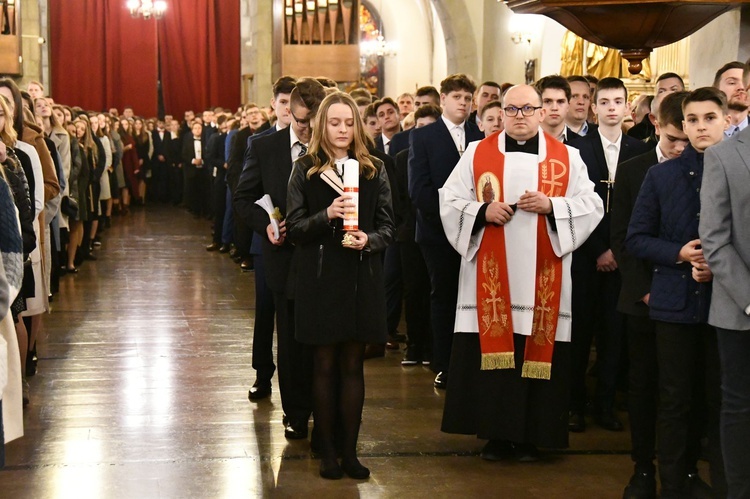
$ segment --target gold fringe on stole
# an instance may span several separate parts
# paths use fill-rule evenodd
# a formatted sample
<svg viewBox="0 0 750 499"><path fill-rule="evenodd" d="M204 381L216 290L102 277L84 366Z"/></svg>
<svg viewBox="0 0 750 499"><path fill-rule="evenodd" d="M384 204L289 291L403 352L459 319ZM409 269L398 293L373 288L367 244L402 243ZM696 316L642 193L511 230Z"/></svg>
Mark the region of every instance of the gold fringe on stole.
<svg viewBox="0 0 750 499"><path fill-rule="evenodd" d="M515 369L514 352L500 352L498 353L483 353L481 356L481 370L511 369Z"/></svg>
<svg viewBox="0 0 750 499"><path fill-rule="evenodd" d="M542 379L549 380L551 377L551 363L525 360L522 370L522 377L527 378Z"/></svg>

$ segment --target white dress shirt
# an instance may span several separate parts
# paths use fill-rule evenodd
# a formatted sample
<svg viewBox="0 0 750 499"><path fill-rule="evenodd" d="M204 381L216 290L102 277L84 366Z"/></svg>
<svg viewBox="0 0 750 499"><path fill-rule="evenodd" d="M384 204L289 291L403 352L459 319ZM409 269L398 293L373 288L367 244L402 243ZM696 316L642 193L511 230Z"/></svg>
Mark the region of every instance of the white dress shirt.
<svg viewBox="0 0 750 499"><path fill-rule="evenodd" d="M458 152L461 156L465 149L465 122L458 124L454 124L443 115L441 117L452 137L456 146Z"/></svg>
<svg viewBox="0 0 750 499"><path fill-rule="evenodd" d="M294 127L289 126L290 132L291 154L292 163L294 163L300 156L302 150L303 144L305 148L305 150L308 146L308 144L304 144L299 140L294 131Z"/></svg>
<svg viewBox="0 0 750 499"><path fill-rule="evenodd" d="M381 134L381 138L383 142L384 148L384 152L387 154L389 154L389 145L391 141L391 138L386 137L384 134Z"/></svg>
<svg viewBox="0 0 750 499"><path fill-rule="evenodd" d="M600 133L601 142L603 147L609 173L609 180L613 180L615 177L622 139L622 132L615 142L610 142L604 135Z"/></svg>

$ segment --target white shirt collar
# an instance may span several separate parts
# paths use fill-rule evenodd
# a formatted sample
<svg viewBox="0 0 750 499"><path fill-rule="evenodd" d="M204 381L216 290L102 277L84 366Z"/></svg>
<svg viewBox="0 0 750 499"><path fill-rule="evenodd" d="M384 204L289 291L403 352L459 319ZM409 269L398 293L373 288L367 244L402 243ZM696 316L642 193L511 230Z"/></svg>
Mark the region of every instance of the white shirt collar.
<svg viewBox="0 0 750 499"><path fill-rule="evenodd" d="M297 137L293 127L289 125L290 135L290 147L294 147L297 142L301 142L298 137Z"/></svg>
<svg viewBox="0 0 750 499"><path fill-rule="evenodd" d="M609 141L601 132L600 136L603 148L606 150L610 145L614 145L617 149L619 153L622 140L622 134L621 132L617 140L613 142Z"/></svg>
<svg viewBox="0 0 750 499"><path fill-rule="evenodd" d="M449 120L443 115L441 115L441 117L449 131L451 131L455 128L459 128L464 131L465 126L465 122L461 122L460 124L455 124Z"/></svg>
<svg viewBox="0 0 750 499"><path fill-rule="evenodd" d="M384 135L386 134L381 134L381 138L385 147L387 145L391 142L391 139Z"/></svg>
<svg viewBox="0 0 750 499"><path fill-rule="evenodd" d="M664 162L668 160L669 158L663 154L660 147L660 143L657 143L656 149L657 159L659 164Z"/></svg>

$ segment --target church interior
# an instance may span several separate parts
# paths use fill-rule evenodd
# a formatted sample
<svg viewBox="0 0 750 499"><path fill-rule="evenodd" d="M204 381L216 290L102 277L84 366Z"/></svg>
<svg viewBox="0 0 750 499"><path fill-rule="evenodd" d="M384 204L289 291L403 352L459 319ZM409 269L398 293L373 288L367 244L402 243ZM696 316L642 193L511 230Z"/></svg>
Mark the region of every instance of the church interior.
<svg viewBox="0 0 750 499"><path fill-rule="evenodd" d="M322 480L307 438L290 438L277 375L262 400L247 400L256 375L253 336L256 319L258 273L207 247L215 224L173 203L146 201L139 205L134 201L129 212L100 218L97 256L62 275L46 311L34 325L37 373L23 376L30 386L29 403L23 407L21 435L6 443L0 475L0 497L83 498L401 497L594 498L648 497L622 494L633 474L626 375L621 377L614 409L623 423L617 431L598 426L590 416L585 432L571 432L568 448L543 450L540 459L494 461L479 458L485 441L472 436L440 432L446 391L433 385L434 371L426 364L404 365L404 342L364 361L365 397L357 450L372 474L365 480ZM330 78L343 93L361 89L376 99L412 94L429 85L438 89L447 76L462 72L478 83L531 84L548 75L620 78L631 102L656 93L659 75L676 72L688 90L714 85L715 72L727 62L750 60L750 1L706 2L515 0L0 0L0 76L12 79L20 90L37 83L53 104L99 113L129 110L145 124L221 108L229 115L250 105L270 113L275 81L286 75ZM710 482L708 460L702 455L694 471ZM596 371L594 353L586 381L593 393ZM406 333L406 316L399 317L397 332Z"/></svg>

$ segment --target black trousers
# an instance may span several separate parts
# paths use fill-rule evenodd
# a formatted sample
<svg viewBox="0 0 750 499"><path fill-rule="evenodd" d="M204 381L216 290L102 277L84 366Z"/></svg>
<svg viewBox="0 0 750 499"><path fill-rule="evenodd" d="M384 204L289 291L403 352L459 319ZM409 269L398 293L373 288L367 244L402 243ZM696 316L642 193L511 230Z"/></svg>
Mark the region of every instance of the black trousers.
<svg viewBox="0 0 750 499"><path fill-rule="evenodd" d="M638 472L655 473L656 426L658 401L658 367L656 346L655 323L647 316L639 316L627 314L626 319L630 369L629 374L628 408L629 414L632 448L631 456ZM648 307L643 303L644 312L648 314Z"/></svg>
<svg viewBox="0 0 750 499"><path fill-rule="evenodd" d="M226 193L225 170L222 168L217 168L217 175L212 179L213 229L213 242L220 244L222 243L223 225L226 206Z"/></svg>
<svg viewBox="0 0 750 499"><path fill-rule="evenodd" d="M287 298L286 294L274 291L274 303L276 310L278 346L277 362L278 366L278 375L282 407L290 422L299 424L308 421L312 412L312 377L313 367L312 348L297 341L294 332L294 301Z"/></svg>
<svg viewBox="0 0 750 499"><path fill-rule="evenodd" d="M586 377L592 341L596 335L598 375L594 398L595 411L607 412L613 410L625 336L625 323L623 315L616 309L621 283L619 272L574 272L572 278L573 285L572 296L572 350L571 411L583 412L587 402Z"/></svg>
<svg viewBox="0 0 750 499"><path fill-rule="evenodd" d="M710 465L712 486L720 498L726 496L726 484L724 476L719 437L720 383L720 368L716 332L707 324L679 324L656 321L656 340L659 369L658 455L659 469L662 488L661 498L682 498L685 494L685 484L688 473L695 472L694 465L700 455L700 439L705 435L708 439L708 457Z"/></svg>
<svg viewBox="0 0 750 499"><path fill-rule="evenodd" d="M426 265L418 244L412 241L398 243L401 258L405 315L409 349L416 349L418 354L428 358L432 348L430 321L430 279Z"/></svg>
<svg viewBox="0 0 750 499"><path fill-rule="evenodd" d="M741 331L717 329L718 346L722 369L722 382L721 437L723 454L730 498L750 498L750 438L750 362L750 331Z"/></svg>
<svg viewBox="0 0 750 499"><path fill-rule="evenodd" d="M460 263L460 255L449 245L432 245L422 244L420 247L427 267L431 285L430 303L431 307L431 321L433 336L433 359L431 365L431 369L436 372L447 372L450 364L451 349L454 333Z"/></svg>
<svg viewBox="0 0 750 499"><path fill-rule="evenodd" d="M246 257L250 255L250 251L254 231L249 226L240 215L239 217L235 210L233 219L234 225L234 242L240 255Z"/></svg>
<svg viewBox="0 0 750 499"><path fill-rule="evenodd" d="M253 255L255 286L255 316L252 353L252 366L256 373L257 380L262 383L270 382L276 369L273 357L273 347L274 317L275 311L273 294L267 284L262 255Z"/></svg>
<svg viewBox="0 0 750 499"><path fill-rule="evenodd" d="M181 168L175 164L170 164L167 168L167 180L168 200L175 206L181 203L183 199L183 168Z"/></svg>
<svg viewBox="0 0 750 499"><path fill-rule="evenodd" d="M401 257L399 246L401 243L395 242L388 246L385 252L384 265L384 275L386 298L387 324L389 335L394 335L397 331L398 326L401 318L403 298L403 287Z"/></svg>

